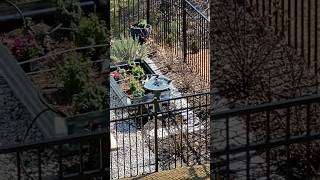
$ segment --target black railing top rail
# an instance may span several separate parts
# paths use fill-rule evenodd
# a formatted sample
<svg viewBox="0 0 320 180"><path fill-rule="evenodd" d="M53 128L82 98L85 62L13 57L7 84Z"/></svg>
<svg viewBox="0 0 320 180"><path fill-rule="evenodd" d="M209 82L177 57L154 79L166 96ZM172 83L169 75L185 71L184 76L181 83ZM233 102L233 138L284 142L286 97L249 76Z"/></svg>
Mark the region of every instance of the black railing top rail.
<svg viewBox="0 0 320 180"><path fill-rule="evenodd" d="M200 11L190 2L187 0L180 0L186 2L187 5L190 6L191 9L196 12L198 16L199 15L200 18L202 18L208 22L209 22L208 16L207 18L201 11ZM180 6L182 5L171 3L173 2L166 1L162 1L171 5L173 5L182 9L184 8ZM185 12L191 16L189 11Z"/></svg>
<svg viewBox="0 0 320 180"><path fill-rule="evenodd" d="M241 115L245 115L266 111L271 111L277 109L281 109L288 108L293 106L310 104L313 103L320 102L320 96L318 95L313 95L311 96L307 96L299 97L291 99L273 102L261 104L259 105L253 105L242 108L237 108L235 109L216 112L211 116L214 119L220 119L233 117Z"/></svg>
<svg viewBox="0 0 320 180"><path fill-rule="evenodd" d="M200 92L202 93L198 93L189 95L182 96L180 97L176 97L164 100L157 100L158 103L172 101L183 99L192 98L190 97L204 96L212 94L209 92ZM118 107L110 108L110 110L116 110L126 108L135 107L147 104L152 104L153 102L153 100L149 100L151 101L142 102L142 103L131 104L126 106L122 106Z"/></svg>
<svg viewBox="0 0 320 180"><path fill-rule="evenodd" d="M270 140L267 144L266 142L256 143L251 143L250 146L244 145L243 146L229 147L228 151L225 150L227 149L221 149L214 151L212 151L212 156L221 156L229 154L235 154L241 152L251 151L269 149L275 148L280 146L293 144L300 143L304 143L320 139L320 133L311 133L308 135L300 135L290 136L290 138L289 139L283 138L282 139Z"/></svg>
<svg viewBox="0 0 320 180"><path fill-rule="evenodd" d="M194 6L190 1L186 0L184 0L189 6L201 16L201 18L205 19L208 23L209 21L208 17L205 16L207 15L205 15Z"/></svg>
<svg viewBox="0 0 320 180"><path fill-rule="evenodd" d="M107 132L105 131L101 131L103 132L93 132L80 135L72 135L61 137L56 137L36 142L27 143L21 144L9 145L1 146L0 149L0 154L5 154L18 152L36 149L39 149L50 146L61 145L72 142L79 142L79 140L91 139L97 137L101 137L107 135Z"/></svg>

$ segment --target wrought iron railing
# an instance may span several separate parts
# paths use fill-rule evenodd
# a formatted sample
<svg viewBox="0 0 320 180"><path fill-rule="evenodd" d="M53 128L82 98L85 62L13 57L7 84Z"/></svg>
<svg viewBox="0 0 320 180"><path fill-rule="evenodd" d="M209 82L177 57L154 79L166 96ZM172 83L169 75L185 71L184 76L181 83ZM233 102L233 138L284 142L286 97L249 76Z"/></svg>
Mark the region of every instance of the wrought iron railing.
<svg viewBox="0 0 320 180"><path fill-rule="evenodd" d="M265 0L261 1L257 0L248 0L246 5L249 11L254 15L259 16L265 19L265 24L273 28L277 34L278 33L285 38L290 46L296 49L297 55L303 57L308 64L309 68L317 72L319 55L318 50L318 40L319 34L318 30L319 16L318 12L320 3L316 0L308 0L304 1L292 0Z"/></svg>
<svg viewBox="0 0 320 180"><path fill-rule="evenodd" d="M20 179L28 178L33 179L78 179L84 177L91 180L95 177L103 177L107 179L117 179L125 177L130 177L188 165L205 164L209 164L209 127L210 93L203 93L194 95L158 101L156 100L142 104L120 107L100 112L93 112L77 116L80 122L85 119L89 119L93 122L97 119L111 115L110 124L110 134L106 131L101 131L90 132L90 125L87 129L82 129L82 133L87 130L89 132L80 136L76 134L70 136L51 139L39 142L0 147L0 156L1 158L0 167L7 167L7 172L3 174L3 178ZM76 117L71 117L73 122L77 121ZM159 110L155 107L160 106Z"/></svg>
<svg viewBox="0 0 320 180"><path fill-rule="evenodd" d="M156 100L146 103L111 109L111 117L110 124L111 132L116 140L118 148L111 152L111 176L116 179L124 177L130 177L148 173L156 172L162 170L168 170L187 165L205 164L209 162L209 127L210 93L203 93L194 95L158 101ZM154 108L159 105L161 108Z"/></svg>
<svg viewBox="0 0 320 180"><path fill-rule="evenodd" d="M169 52L189 65L193 71L197 73L203 78L205 82L209 83L210 79L209 43L209 21L208 17L198 10L193 4L186 0L126 0L122 1L118 0L114 0L111 4L111 22L112 36L117 37L121 35L129 35L129 26L145 18L152 26L152 39L163 48L164 48Z"/></svg>
<svg viewBox="0 0 320 180"><path fill-rule="evenodd" d="M317 171L315 168L318 164L317 155L320 136L319 133L319 121L317 117L319 116L319 96L312 96L271 103L239 109L229 110L213 114L211 124L211 157L212 177L219 180L223 177L227 179L257 179L261 178L274 179L298 179L303 177L310 179L317 176Z"/></svg>

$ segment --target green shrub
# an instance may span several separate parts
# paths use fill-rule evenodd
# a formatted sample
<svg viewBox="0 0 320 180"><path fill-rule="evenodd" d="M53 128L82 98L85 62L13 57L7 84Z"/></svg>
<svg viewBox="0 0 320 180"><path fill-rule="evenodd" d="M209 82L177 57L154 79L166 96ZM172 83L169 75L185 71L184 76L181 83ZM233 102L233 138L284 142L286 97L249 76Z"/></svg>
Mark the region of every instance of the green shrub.
<svg viewBox="0 0 320 180"><path fill-rule="evenodd" d="M140 45L140 43L136 40L130 37L126 38L122 36L121 38L114 41L111 47L111 58L113 62L118 62L125 61L129 63L129 65L133 61L137 59L143 59L147 58L150 50L149 51L149 47L144 44Z"/></svg>
<svg viewBox="0 0 320 180"><path fill-rule="evenodd" d="M80 92L81 92L85 84L89 81L90 65L83 57L78 54L74 53L73 53L69 55L67 55L64 59L64 64L58 66L58 77L60 81L61 81L63 85L63 89L62 89L66 96L70 101L71 96Z"/></svg>
<svg viewBox="0 0 320 180"><path fill-rule="evenodd" d="M106 88L100 85L96 84L91 84L86 86L85 86L81 92L73 96L72 103L73 109L76 114L80 113L84 113L106 109L108 106L108 92Z"/></svg>
<svg viewBox="0 0 320 180"><path fill-rule="evenodd" d="M72 24L78 24L79 21L81 17L82 12L81 7L79 0L57 0L57 12L58 20L63 24L66 26L70 26Z"/></svg>
<svg viewBox="0 0 320 180"><path fill-rule="evenodd" d="M36 39L34 34L30 32L25 32L21 31L22 33L15 34L11 37L6 38L8 39L3 40L3 42L11 51L11 52L15 57L18 61L22 61L31 59L43 55L43 49L38 43Z"/></svg>
<svg viewBox="0 0 320 180"><path fill-rule="evenodd" d="M134 77L140 78L145 75L144 69L140 66L138 65L136 65L132 67L132 73Z"/></svg>
<svg viewBox="0 0 320 180"><path fill-rule="evenodd" d="M79 47L88 46L92 45L107 44L108 40L108 34L107 27L105 21L99 19L96 15L90 13L89 17L83 17L81 18L79 23L75 28L75 44ZM99 48L93 48L89 50L84 52L88 54L93 55L93 53L96 53L100 55L106 52L107 48L108 47L103 47Z"/></svg>
<svg viewBox="0 0 320 180"><path fill-rule="evenodd" d="M129 83L129 87L133 97L140 97L144 95L145 93L145 92L140 82L138 82L140 81L134 78L133 78L131 79L130 79Z"/></svg>
<svg viewBox="0 0 320 180"><path fill-rule="evenodd" d="M147 26L148 25L146 20L144 19L143 19L139 21L137 26L141 28L146 28Z"/></svg>

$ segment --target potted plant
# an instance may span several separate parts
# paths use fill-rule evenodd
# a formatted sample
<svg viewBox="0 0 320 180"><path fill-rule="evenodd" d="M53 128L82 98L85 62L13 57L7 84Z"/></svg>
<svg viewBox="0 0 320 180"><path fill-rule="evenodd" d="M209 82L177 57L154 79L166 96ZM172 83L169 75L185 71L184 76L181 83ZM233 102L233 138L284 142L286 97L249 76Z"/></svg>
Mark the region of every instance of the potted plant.
<svg viewBox="0 0 320 180"><path fill-rule="evenodd" d="M151 25L146 23L148 22L145 20L140 20L139 22L130 26L130 32L132 37L136 39L137 38L140 44L141 44L145 43L147 39L148 39L151 32Z"/></svg>

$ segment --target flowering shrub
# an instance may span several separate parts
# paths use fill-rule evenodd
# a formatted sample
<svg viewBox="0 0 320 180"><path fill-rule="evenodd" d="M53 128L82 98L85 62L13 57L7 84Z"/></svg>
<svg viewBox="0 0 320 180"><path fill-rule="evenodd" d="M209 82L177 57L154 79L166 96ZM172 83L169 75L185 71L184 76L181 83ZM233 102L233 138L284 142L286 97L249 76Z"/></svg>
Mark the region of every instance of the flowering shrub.
<svg viewBox="0 0 320 180"><path fill-rule="evenodd" d="M26 32L28 33L24 33L17 35L16 35L9 37L5 37L3 41L6 46L7 44L7 46L18 61L22 61L27 60L32 58L37 57L43 54L43 49L38 44L36 40L34 35L30 32Z"/></svg>
<svg viewBox="0 0 320 180"><path fill-rule="evenodd" d="M120 72L118 71L113 71L111 74L111 75L115 80L119 80L121 76Z"/></svg>

